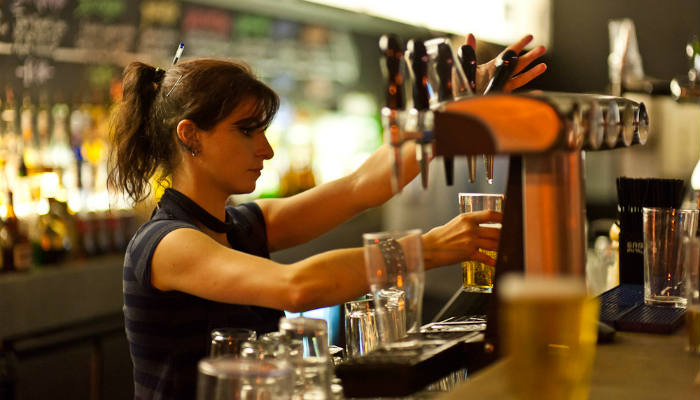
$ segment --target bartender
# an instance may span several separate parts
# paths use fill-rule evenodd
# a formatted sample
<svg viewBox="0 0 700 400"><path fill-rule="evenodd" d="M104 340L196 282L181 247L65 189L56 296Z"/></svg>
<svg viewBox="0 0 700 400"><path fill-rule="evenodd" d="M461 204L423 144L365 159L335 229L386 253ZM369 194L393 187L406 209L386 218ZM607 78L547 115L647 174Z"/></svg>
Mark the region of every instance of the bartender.
<svg viewBox="0 0 700 400"><path fill-rule="evenodd" d="M269 253L307 242L369 208L379 206L392 197L389 147L383 144L354 173L288 198L262 199L235 206L225 206L229 195L253 192L264 162L275 155L264 133L280 107L277 94L254 76L248 66L237 62L205 58L179 62L166 71L137 61L127 66L123 76L123 99L115 111L110 127L111 147L109 186L128 195L136 203L149 197L152 179L158 176L167 187L151 217L134 235L125 254L123 281L125 326L134 368L135 399L194 399L198 361L206 356L210 330L219 327L242 327L262 333L276 330L283 310L302 311L342 303L368 293L362 248L340 249L318 254L287 266L269 260ZM488 211L461 215L421 236L426 270L471 259L492 265L496 262L478 249L497 251L499 230L478 224L501 221L501 213ZM419 173L411 142L403 152L401 188ZM505 88L510 91L532 80L546 69L541 64L513 77ZM520 57L516 74L545 52L540 46ZM495 66L493 61L479 67L480 81L487 81ZM509 47L518 53L533 39L530 35ZM476 45L472 35L467 40Z"/></svg>

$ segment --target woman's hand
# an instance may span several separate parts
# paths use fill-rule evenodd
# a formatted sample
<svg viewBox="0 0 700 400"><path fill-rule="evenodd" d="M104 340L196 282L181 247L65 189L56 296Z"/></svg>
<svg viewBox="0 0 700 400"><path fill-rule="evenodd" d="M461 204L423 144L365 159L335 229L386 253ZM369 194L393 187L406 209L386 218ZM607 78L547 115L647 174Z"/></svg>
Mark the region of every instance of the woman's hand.
<svg viewBox="0 0 700 400"><path fill-rule="evenodd" d="M535 60L545 54L546 50L543 46L538 46L524 54L519 56L513 75L506 84L502 92L508 93L526 84L546 71L546 64L541 63L520 74L518 74ZM486 63L477 66L477 92L482 93L493 75L496 65L497 60L508 50L513 50L516 54L520 54L527 44L533 40L533 35L526 35L522 39L506 48L494 59ZM467 37L466 43L476 50L476 38L470 33Z"/></svg>
<svg viewBox="0 0 700 400"><path fill-rule="evenodd" d="M423 249L426 269L447 265L455 264L464 261L470 260L482 262L488 265L495 265L495 260L478 249L497 251L500 235L500 228L494 227L480 226L480 224L493 223L500 223L502 219L502 213L489 210L469 213L462 213L443 225L434 228L423 235Z"/></svg>

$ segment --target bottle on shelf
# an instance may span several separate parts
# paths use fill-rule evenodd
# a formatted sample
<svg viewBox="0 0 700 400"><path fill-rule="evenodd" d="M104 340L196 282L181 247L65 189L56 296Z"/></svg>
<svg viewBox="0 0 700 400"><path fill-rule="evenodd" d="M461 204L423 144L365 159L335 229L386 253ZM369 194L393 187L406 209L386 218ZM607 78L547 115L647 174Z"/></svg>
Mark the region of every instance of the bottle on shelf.
<svg viewBox="0 0 700 400"><path fill-rule="evenodd" d="M8 192L7 215L0 231L0 245L2 256L3 271L25 271L30 270L33 265L33 261L31 244L29 239L22 229L20 221L17 217L14 210L13 192Z"/></svg>
<svg viewBox="0 0 700 400"><path fill-rule="evenodd" d="M31 98L28 94L23 97L20 113L20 120L22 155L23 166L20 170L26 170L26 175L32 175L40 170L40 156L38 148L36 129L36 111Z"/></svg>
<svg viewBox="0 0 700 400"><path fill-rule="evenodd" d="M65 260L67 256L72 249L74 240L71 217L68 211L66 203L60 201L52 197L48 197L49 209L48 213L38 216L38 239L36 244L37 264L44 265L58 263Z"/></svg>

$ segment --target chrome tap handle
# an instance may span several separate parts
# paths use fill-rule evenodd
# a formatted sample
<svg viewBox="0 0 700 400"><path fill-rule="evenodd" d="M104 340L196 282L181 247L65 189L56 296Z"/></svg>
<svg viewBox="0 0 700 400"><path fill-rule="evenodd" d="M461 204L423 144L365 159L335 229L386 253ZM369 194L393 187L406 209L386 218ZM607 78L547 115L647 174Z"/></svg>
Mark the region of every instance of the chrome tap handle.
<svg viewBox="0 0 700 400"><path fill-rule="evenodd" d="M513 73L516 65L517 65L518 57L517 53L512 50L507 50L497 62L493 76L483 94L487 94L491 92L501 92ZM494 156L492 155L484 155L484 162L488 184L493 184L494 170L493 172Z"/></svg>
<svg viewBox="0 0 700 400"><path fill-rule="evenodd" d="M458 51L458 57L462 68L464 72L470 89L472 93L476 93L476 75L477 61L475 52L472 46L468 45L462 45ZM476 180L476 155L468 155L467 160L468 176L469 182L474 183Z"/></svg>

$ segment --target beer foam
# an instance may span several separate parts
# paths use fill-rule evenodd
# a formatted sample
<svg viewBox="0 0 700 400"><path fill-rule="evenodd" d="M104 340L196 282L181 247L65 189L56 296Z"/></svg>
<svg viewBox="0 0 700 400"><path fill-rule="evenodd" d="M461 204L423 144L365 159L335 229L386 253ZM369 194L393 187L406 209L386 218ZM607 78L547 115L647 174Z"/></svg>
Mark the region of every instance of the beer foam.
<svg viewBox="0 0 700 400"><path fill-rule="evenodd" d="M506 301L510 301L518 299L559 299L575 297L585 297L587 293L584 279L579 277L569 276L527 276L512 273L504 276L498 283L497 291L502 299Z"/></svg>

